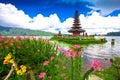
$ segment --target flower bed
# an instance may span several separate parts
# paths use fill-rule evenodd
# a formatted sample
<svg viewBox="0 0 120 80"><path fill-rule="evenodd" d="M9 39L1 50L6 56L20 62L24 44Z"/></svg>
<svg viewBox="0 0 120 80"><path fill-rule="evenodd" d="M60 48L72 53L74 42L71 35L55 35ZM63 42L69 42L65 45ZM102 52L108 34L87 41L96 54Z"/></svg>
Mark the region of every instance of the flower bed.
<svg viewBox="0 0 120 80"><path fill-rule="evenodd" d="M93 61L89 67L90 68L87 68L86 72L83 72L82 64L83 65L84 65L82 61L82 55L81 46L78 44L75 45L70 48L72 49L67 50L63 50L58 44L54 44L50 43L50 40L46 39L40 39L42 38L37 39L33 38L32 39L26 38L22 38L19 36L18 36L15 38L10 37L8 38L2 38L2 36L0 36L0 76L0 80L40 80L87 80L89 79L89 75L94 71L100 72L102 67L100 63L97 61Z"/></svg>

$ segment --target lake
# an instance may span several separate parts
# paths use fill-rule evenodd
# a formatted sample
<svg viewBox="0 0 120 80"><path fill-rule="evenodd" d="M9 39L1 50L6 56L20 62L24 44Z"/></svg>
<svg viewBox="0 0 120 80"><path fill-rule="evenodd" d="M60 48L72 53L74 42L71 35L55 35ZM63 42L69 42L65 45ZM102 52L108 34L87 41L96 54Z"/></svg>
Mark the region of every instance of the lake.
<svg viewBox="0 0 120 80"><path fill-rule="evenodd" d="M107 38L107 43L101 44L93 44L86 46L88 47L83 48L84 54L83 55L83 59L87 66L91 64L90 63L94 60L96 60L100 61L103 67L109 67L110 65L109 59L114 57L115 56L120 56L120 36L105 36L106 40ZM111 39L115 39L115 44L113 45L111 45ZM96 38L99 38L97 35Z"/></svg>
<svg viewBox="0 0 120 80"><path fill-rule="evenodd" d="M100 44L91 44L84 48L83 49L83 60L85 64L87 67L91 65L91 63L93 60L97 60L97 61L101 62L102 66L105 68L109 67L111 65L109 60L115 56L120 56L120 36L105 36L105 37L107 41L106 43ZM69 49L69 44L64 44L66 43L59 42L60 46L65 49ZM115 44L113 45L111 45L111 40L114 39L115 39ZM101 38L98 36L94 37L97 38Z"/></svg>

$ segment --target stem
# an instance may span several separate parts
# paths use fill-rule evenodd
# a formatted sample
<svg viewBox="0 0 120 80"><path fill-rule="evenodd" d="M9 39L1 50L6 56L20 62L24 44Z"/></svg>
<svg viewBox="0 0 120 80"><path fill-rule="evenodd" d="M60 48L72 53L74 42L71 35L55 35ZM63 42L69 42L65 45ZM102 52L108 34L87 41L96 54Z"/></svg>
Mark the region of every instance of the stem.
<svg viewBox="0 0 120 80"><path fill-rule="evenodd" d="M118 77L120 75L119 70L119 68L115 68L117 69Z"/></svg>
<svg viewBox="0 0 120 80"><path fill-rule="evenodd" d="M11 67L11 69L8 74L5 78L4 80L8 80L9 76L10 77L14 70L14 63Z"/></svg>
<svg viewBox="0 0 120 80"><path fill-rule="evenodd" d="M74 70L73 62L73 58L71 56L72 66L72 72L71 70L72 74L72 80L74 80L73 76Z"/></svg>
<svg viewBox="0 0 120 80"><path fill-rule="evenodd" d="M35 77L32 70L30 70L30 78L31 80L35 80Z"/></svg>

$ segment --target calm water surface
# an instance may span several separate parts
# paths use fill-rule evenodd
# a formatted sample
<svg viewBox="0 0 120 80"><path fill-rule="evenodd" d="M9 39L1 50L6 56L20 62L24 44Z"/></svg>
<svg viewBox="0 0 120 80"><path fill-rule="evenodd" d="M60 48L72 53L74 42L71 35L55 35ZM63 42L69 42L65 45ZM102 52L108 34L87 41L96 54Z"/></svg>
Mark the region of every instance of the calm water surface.
<svg viewBox="0 0 120 80"><path fill-rule="evenodd" d="M83 58L86 64L86 65L90 65L90 64L93 60L97 60L101 62L103 67L107 67L111 65L110 64L109 59L114 57L115 56L120 56L120 36L115 36L117 37L113 36L105 36L105 38L106 38L108 42L103 44L93 44L89 45L85 48L83 49L84 51ZM111 39L115 39L115 44L113 45L111 45ZM100 37L95 37L98 38Z"/></svg>

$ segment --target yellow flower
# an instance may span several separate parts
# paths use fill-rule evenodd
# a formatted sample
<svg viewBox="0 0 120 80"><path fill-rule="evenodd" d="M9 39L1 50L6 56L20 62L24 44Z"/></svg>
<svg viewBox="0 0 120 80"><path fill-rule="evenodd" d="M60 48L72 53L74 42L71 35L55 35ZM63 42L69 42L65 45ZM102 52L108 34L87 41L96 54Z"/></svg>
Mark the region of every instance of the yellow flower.
<svg viewBox="0 0 120 80"><path fill-rule="evenodd" d="M23 73L23 71L21 70L17 70L17 74L19 75L22 75Z"/></svg>
<svg viewBox="0 0 120 80"><path fill-rule="evenodd" d="M11 54L9 54L4 58L7 60L11 59L12 55L11 57Z"/></svg>
<svg viewBox="0 0 120 80"><path fill-rule="evenodd" d="M14 59L10 59L10 63L14 63Z"/></svg>
<svg viewBox="0 0 120 80"><path fill-rule="evenodd" d="M9 61L5 59L3 63L4 64L8 64L9 62Z"/></svg>
<svg viewBox="0 0 120 80"><path fill-rule="evenodd" d="M22 65L20 67L23 72L26 72L26 66Z"/></svg>

